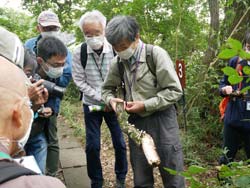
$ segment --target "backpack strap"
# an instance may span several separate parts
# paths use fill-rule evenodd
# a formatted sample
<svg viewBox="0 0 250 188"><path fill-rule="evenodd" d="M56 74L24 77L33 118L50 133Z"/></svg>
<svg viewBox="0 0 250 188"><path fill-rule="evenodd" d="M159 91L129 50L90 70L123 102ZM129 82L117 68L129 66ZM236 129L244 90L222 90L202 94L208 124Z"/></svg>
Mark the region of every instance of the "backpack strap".
<svg viewBox="0 0 250 188"><path fill-rule="evenodd" d="M153 48L154 46L150 44L146 44L146 62L149 69L152 74L156 77L156 66L153 59Z"/></svg>
<svg viewBox="0 0 250 188"><path fill-rule="evenodd" d="M148 68L151 73L155 78L154 82L154 86L157 87L156 70L156 65L153 58L153 48L154 46L150 44L146 44L146 61Z"/></svg>
<svg viewBox="0 0 250 188"><path fill-rule="evenodd" d="M236 67L235 68L239 75L239 76L243 76L243 71L242 73L243 67L240 63L241 59L239 56L236 63ZM242 88L242 83L241 81L238 85L238 90L241 90Z"/></svg>
<svg viewBox="0 0 250 188"><path fill-rule="evenodd" d="M28 175L39 175L33 171L22 166L17 164L17 163L13 161L1 160L0 161L0 174L1 172L0 179L0 184L1 184L10 180L17 178L21 176Z"/></svg>
<svg viewBox="0 0 250 188"><path fill-rule="evenodd" d="M83 69L85 69L87 62L87 45L85 41L83 44L82 42L80 54L80 59Z"/></svg>
<svg viewBox="0 0 250 188"><path fill-rule="evenodd" d="M124 98L125 101L126 99L126 91L125 87L124 74L124 67L121 61L120 62L120 58L121 57L117 56L117 61L118 69L121 81L121 86L120 86L122 90Z"/></svg>
<svg viewBox="0 0 250 188"><path fill-rule="evenodd" d="M87 52L87 43L85 42L83 42L81 46L80 57L80 59L83 69L85 69L87 62L88 55ZM114 58L116 55L116 53L114 49L112 49L113 51Z"/></svg>

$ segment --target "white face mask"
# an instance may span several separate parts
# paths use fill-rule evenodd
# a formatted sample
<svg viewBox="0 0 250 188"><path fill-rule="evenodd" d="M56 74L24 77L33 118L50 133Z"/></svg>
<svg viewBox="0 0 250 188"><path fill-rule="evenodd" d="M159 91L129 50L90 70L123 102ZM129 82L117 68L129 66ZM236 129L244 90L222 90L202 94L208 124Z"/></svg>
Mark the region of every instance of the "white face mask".
<svg viewBox="0 0 250 188"><path fill-rule="evenodd" d="M128 60L134 53L135 52L135 48L134 50L130 45L130 47L123 51L119 52L117 52L117 55L122 59Z"/></svg>
<svg viewBox="0 0 250 188"><path fill-rule="evenodd" d="M45 63L43 63L42 66L41 66L44 71L48 77L52 78L56 79L54 78L59 78L63 73L63 68L65 67L53 67ZM46 66L47 66L47 69L43 67Z"/></svg>
<svg viewBox="0 0 250 188"><path fill-rule="evenodd" d="M104 36L102 35L98 36L92 37L87 37L85 36L86 43L94 50L98 50L99 49L103 46L104 40Z"/></svg>
<svg viewBox="0 0 250 188"><path fill-rule="evenodd" d="M23 149L28 140L31 130L34 116L34 114L31 108L30 110L31 114L31 118L28 126L29 126L27 131L23 137L19 140L18 141L18 146L22 149Z"/></svg>
<svg viewBox="0 0 250 188"><path fill-rule="evenodd" d="M41 32L42 37L46 37L50 36L57 37L58 39L59 35L59 31L48 31L46 32Z"/></svg>

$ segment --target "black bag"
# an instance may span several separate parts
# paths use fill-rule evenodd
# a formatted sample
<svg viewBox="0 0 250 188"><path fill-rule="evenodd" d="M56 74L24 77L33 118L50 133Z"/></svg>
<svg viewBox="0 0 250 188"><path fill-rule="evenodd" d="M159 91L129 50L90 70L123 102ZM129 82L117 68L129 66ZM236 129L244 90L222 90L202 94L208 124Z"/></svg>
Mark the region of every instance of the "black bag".
<svg viewBox="0 0 250 188"><path fill-rule="evenodd" d="M236 97L231 99L227 105L227 106L225 114L225 121L224 119L225 125L229 125L229 126L241 129L246 131L250 131L250 98L243 99L241 98Z"/></svg>
<svg viewBox="0 0 250 188"><path fill-rule="evenodd" d="M37 173L20 165L13 161L1 160L0 161L0 184L4 183L8 181L19 177L25 175L38 175Z"/></svg>

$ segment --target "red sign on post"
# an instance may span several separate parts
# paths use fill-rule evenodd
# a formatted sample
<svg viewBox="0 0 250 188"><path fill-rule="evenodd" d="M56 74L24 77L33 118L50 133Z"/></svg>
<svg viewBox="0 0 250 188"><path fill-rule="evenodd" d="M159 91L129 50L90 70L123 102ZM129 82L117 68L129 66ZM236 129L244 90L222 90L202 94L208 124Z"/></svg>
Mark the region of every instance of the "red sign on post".
<svg viewBox="0 0 250 188"><path fill-rule="evenodd" d="M183 89L184 88L186 87L185 69L185 65L184 60L176 60L176 71L179 79Z"/></svg>

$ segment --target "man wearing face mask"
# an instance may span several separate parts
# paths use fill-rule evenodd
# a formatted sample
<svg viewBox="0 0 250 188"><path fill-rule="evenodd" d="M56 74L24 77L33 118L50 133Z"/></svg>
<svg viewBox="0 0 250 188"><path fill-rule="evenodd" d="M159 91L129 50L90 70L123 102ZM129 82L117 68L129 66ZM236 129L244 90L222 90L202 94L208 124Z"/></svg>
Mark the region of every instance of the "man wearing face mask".
<svg viewBox="0 0 250 188"><path fill-rule="evenodd" d="M44 104L44 108L42 110L39 114L39 117L35 119L32 130L31 135L27 144L25 148L27 153L34 156L42 172L45 173L46 161L47 157L47 171L48 175L55 176L58 168L59 156L59 150L56 125L60 102L61 99L56 96L49 94L48 102ZM63 42L57 38L50 36L47 37L45 37L38 41L37 48L37 59L38 67L36 73L43 79L54 83L58 86L62 87L66 87L69 82L71 78L71 71L65 73L64 70L71 70L70 65L66 63L67 49ZM49 152L53 156L49 158ZM47 141L48 143L48 151L47 148ZM48 152L48 159L47 156L47 150Z"/></svg>
<svg viewBox="0 0 250 188"><path fill-rule="evenodd" d="M55 107L53 115L48 119L50 119L49 126L47 126L46 135L47 133L48 143L47 168L47 174L53 176L55 176L57 172L58 168L59 152L59 148L57 134L56 121L56 117L59 111L60 103L60 99L58 98L54 98L56 99L53 99L55 103ZM43 38L47 36L52 36L57 37L58 32L60 31L61 25L58 16L53 12L49 10L47 10L40 13L37 20L38 24L37 25L37 30L40 34L36 37L30 39L25 43L25 47L30 49L33 50L37 55L37 45L39 41ZM57 79L58 81L59 86L64 87L66 87L71 79L72 56L69 50L67 50L67 55L65 65L63 69L63 74ZM53 77L54 72L52 67L48 73L49 75Z"/></svg>
<svg viewBox="0 0 250 188"><path fill-rule="evenodd" d="M101 87L109 69L112 58L113 59L114 55L111 44L109 44L104 36L104 32L106 24L106 19L101 12L94 10L86 13L80 18L79 26L82 32L86 42L77 47L73 56L73 64L72 73L74 82L83 94L82 98L86 131L86 152L88 176L91 178L91 188L101 188L103 185L103 178L100 157L100 129L103 119L104 119L110 131L115 152L115 162L116 184L117 188L125 188L125 181L127 170L126 147L125 143L115 112L110 109L107 105L106 107L101 99ZM104 108L102 111L91 112L90 110L92 105L97 105ZM80 57L85 53L86 55L86 62L80 62L84 59ZM84 45L86 45L84 49Z"/></svg>
<svg viewBox="0 0 250 188"><path fill-rule="evenodd" d="M106 104L110 105L115 110L118 102L124 102L124 108L129 114L128 121L140 130L145 131L152 136L161 161L159 168L164 186L166 188L184 188L185 186L183 177L171 175L163 169L166 167L179 171L183 171L183 160L182 149L179 137L179 129L174 104L179 100L182 95L182 89L173 64L167 52L163 49L157 46L146 44L140 40L139 30L139 26L137 22L133 17L127 16L115 16L108 24L105 31L107 39L116 51L119 56L113 60L107 76L104 82L102 90L102 97ZM142 149L138 147L134 141L129 138L130 158L134 176L134 187L146 187L150 188L154 187L153 167L149 165ZM125 84L124 95L123 99L117 95L116 88L121 86L122 82ZM121 65L123 68L123 72L119 70Z"/></svg>
<svg viewBox="0 0 250 188"><path fill-rule="evenodd" d="M0 100L0 171L0 188L30 188L34 187L41 188L66 188L58 179L50 177L38 175L34 172L21 166L22 165L13 161L12 156L19 152L25 144L29 136L31 128L31 124L33 120L33 112L30 107L30 103L27 88L27 84L29 81L22 71L16 66L5 58L0 56L0 93L1 91Z"/></svg>

